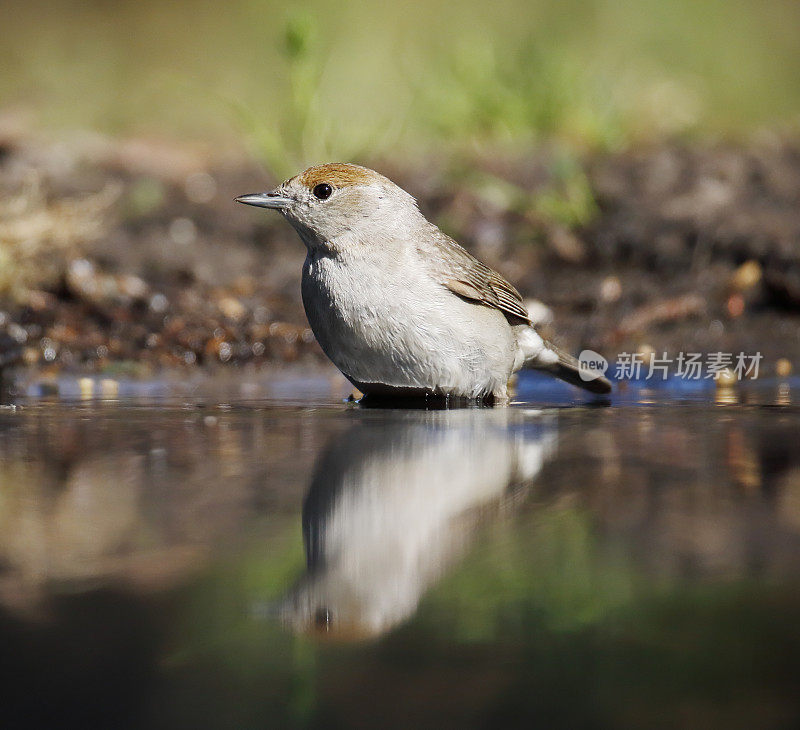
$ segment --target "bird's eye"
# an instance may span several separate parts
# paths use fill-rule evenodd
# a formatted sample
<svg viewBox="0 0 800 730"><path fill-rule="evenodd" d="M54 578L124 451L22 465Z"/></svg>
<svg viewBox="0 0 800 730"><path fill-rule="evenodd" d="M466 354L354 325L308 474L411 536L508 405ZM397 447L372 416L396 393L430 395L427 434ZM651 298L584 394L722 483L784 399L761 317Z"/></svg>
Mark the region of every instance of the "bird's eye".
<svg viewBox="0 0 800 730"><path fill-rule="evenodd" d="M326 183L320 183L314 187L312 191L315 197L321 200L329 198L333 191L332 187Z"/></svg>

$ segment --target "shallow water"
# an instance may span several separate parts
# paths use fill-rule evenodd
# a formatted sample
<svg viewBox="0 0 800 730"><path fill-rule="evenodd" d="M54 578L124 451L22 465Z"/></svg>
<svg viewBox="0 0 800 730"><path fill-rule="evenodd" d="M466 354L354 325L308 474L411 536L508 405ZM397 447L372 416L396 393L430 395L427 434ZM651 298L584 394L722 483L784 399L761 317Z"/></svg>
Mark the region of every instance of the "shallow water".
<svg viewBox="0 0 800 730"><path fill-rule="evenodd" d="M800 722L800 447L800 408L790 403L798 383L767 383L739 392L629 389L608 405L574 400L571 391L532 380L520 382L520 402L507 409L377 410L347 406L304 379L265 401L250 387L248 400L153 390L125 391L123 400L50 401L22 396L0 411L0 706L8 726L165 727L531 727L791 727Z"/></svg>

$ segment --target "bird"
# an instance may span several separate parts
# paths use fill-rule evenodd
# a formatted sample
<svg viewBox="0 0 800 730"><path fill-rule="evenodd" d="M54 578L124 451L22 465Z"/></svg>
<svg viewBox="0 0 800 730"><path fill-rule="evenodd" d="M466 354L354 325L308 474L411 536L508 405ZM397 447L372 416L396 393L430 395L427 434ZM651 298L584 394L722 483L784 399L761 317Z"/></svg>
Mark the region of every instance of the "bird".
<svg viewBox="0 0 800 730"><path fill-rule="evenodd" d="M240 195L235 202L279 211L293 227L307 248L301 283L302 300L312 332L325 354L355 387L370 398L442 398L494 404L509 403L509 377L523 367L543 371L594 393L608 394L612 385L601 373L583 367L579 361L541 336L536 330L519 292L501 275L477 259L423 215L414 197L379 172L352 163L328 163L312 166L268 192Z"/></svg>

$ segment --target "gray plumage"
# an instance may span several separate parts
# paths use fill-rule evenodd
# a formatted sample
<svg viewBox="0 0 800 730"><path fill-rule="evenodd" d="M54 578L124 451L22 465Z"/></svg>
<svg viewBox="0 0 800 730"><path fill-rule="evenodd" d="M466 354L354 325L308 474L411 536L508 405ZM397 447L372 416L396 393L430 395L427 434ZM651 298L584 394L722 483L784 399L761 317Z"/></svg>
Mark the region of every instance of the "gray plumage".
<svg viewBox="0 0 800 730"><path fill-rule="evenodd" d="M350 381L367 394L400 396L439 395L506 402L510 374L525 366L541 370L595 393L609 393L612 385L599 373L582 371L577 360L540 337L533 326L519 292L504 278L475 258L421 215L413 197L374 171L354 165L337 163L312 167L270 192L237 197L240 202L280 210L301 236L308 250L302 277L303 300L310 325L323 350Z"/></svg>

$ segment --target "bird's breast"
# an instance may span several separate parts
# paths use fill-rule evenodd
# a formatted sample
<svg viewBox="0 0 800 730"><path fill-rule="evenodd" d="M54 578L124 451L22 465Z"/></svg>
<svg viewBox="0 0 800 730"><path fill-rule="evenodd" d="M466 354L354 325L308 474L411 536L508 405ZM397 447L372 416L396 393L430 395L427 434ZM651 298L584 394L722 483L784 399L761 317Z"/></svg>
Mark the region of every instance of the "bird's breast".
<svg viewBox="0 0 800 730"><path fill-rule="evenodd" d="M406 260L382 261L381 265L368 261L309 255L303 269L302 296L310 326L325 353L345 375L361 384L382 384L392 387L437 389L462 395L476 396L504 385L513 364L513 336L504 316L498 311L466 302L455 296L429 276L420 262Z"/></svg>
<svg viewBox="0 0 800 730"><path fill-rule="evenodd" d="M415 349L414 343L404 341L403 333L408 329L408 322L414 319L415 303L421 295L418 283L400 272L358 261L344 262L331 257L309 257L304 268L302 286L303 302L312 330L328 356L341 368L343 363L375 368L374 359Z"/></svg>

